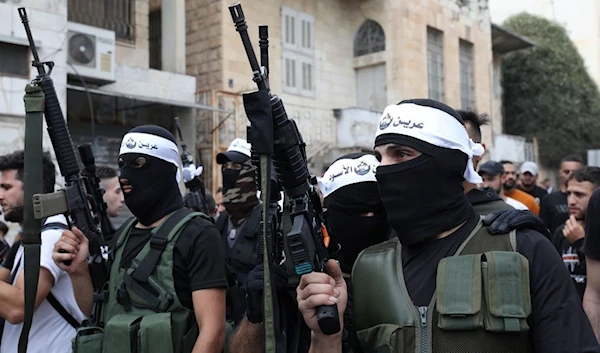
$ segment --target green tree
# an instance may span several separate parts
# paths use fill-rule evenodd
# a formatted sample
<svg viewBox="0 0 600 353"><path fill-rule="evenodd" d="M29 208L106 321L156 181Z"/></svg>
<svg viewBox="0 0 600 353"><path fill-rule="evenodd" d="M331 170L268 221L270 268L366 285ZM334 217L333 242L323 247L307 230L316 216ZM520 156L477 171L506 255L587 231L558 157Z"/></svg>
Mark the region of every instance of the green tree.
<svg viewBox="0 0 600 353"><path fill-rule="evenodd" d="M523 13L508 18L503 25L507 28L536 42L534 47L510 53L504 56L502 63L504 128L507 133L538 138L541 164L551 167L558 165L560 158L567 154L575 153L585 158L587 149L600 147L600 94L596 85L586 70L583 60L562 26L543 18Z"/></svg>

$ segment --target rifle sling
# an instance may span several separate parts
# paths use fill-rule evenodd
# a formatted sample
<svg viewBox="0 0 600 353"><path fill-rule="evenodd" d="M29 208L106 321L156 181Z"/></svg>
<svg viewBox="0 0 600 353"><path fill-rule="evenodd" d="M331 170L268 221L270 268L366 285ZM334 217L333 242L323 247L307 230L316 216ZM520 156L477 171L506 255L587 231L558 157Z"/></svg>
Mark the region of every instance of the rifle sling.
<svg viewBox="0 0 600 353"><path fill-rule="evenodd" d="M40 270L41 230L41 221L34 217L33 202L33 194L42 194L42 138L43 116L45 105L45 95L40 86L28 84L25 89L26 93L24 98L26 115L25 132L24 175L23 240L24 256L24 278L25 312L23 326L19 342L18 353L26 353L27 349L29 334L31 328L34 311Z"/></svg>

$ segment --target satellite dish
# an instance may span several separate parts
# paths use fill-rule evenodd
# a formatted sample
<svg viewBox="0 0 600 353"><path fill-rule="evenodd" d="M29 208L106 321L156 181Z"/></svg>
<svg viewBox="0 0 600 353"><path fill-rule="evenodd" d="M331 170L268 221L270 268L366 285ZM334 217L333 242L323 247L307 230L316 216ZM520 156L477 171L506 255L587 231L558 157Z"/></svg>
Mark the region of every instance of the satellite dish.
<svg viewBox="0 0 600 353"><path fill-rule="evenodd" d="M88 64L92 62L95 58L95 44L92 38L88 35L80 33L75 33L69 40L69 54L72 60L80 64Z"/></svg>

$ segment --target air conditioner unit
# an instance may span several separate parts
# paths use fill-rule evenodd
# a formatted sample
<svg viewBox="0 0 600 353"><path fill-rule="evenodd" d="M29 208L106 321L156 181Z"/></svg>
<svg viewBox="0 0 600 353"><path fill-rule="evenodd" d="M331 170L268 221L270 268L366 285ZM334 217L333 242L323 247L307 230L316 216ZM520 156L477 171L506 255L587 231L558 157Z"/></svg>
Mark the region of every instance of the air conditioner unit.
<svg viewBox="0 0 600 353"><path fill-rule="evenodd" d="M115 82L115 32L104 29L71 22L68 22L67 47L67 71L70 76L80 76L87 81L102 84Z"/></svg>

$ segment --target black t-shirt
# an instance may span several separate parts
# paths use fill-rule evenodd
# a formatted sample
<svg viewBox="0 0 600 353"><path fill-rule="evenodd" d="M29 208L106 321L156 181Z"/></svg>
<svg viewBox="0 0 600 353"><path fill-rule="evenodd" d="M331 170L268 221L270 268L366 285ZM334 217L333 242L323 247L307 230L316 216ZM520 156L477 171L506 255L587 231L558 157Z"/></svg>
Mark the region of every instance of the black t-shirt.
<svg viewBox="0 0 600 353"><path fill-rule="evenodd" d="M600 188L595 190L590 198L586 214L584 246L583 250L586 256L593 260L600 261Z"/></svg>
<svg viewBox="0 0 600 353"><path fill-rule="evenodd" d="M553 234L559 226L565 223L569 216L567 200L567 194L560 191L556 191L546 196L542 201L540 208L540 217L544 222L552 234Z"/></svg>
<svg viewBox="0 0 600 353"><path fill-rule="evenodd" d="M565 352L600 352L600 348L582 306L576 290L572 284L567 270L550 241L543 235L533 230L525 229L517 231L517 251L529 260L532 309L532 313L528 321L535 351L544 353ZM435 290L436 282L437 264L442 258L453 255L477 223L477 217L471 217L460 229L445 238L434 240L403 250L403 261L405 281L410 295L416 305L428 305Z"/></svg>
<svg viewBox="0 0 600 353"><path fill-rule="evenodd" d="M517 188L529 194L534 197L534 198L538 204L539 205L544 198L549 195L547 191L547 190L544 189L536 185L535 185L533 189L531 190L526 190L521 187L522 186L517 186Z"/></svg>
<svg viewBox="0 0 600 353"><path fill-rule="evenodd" d="M557 229L553 235L552 242L562 259L565 265L568 270L578 292L581 300L583 300L586 284L586 270L585 257L582 251L582 248L585 238L580 239L571 244L564 236L562 233L565 225L563 224Z"/></svg>
<svg viewBox="0 0 600 353"><path fill-rule="evenodd" d="M173 274L176 293L183 306L193 310L192 291L214 288L227 288L227 282L225 272L225 264L223 246L218 232L213 224L201 218L197 217L190 221L183 230L174 246L173 263ZM138 253L150 239L152 229L144 229L132 228L129 238L125 247L121 261L121 268L127 268ZM114 237L111 249L115 248L115 243L118 237Z"/></svg>

